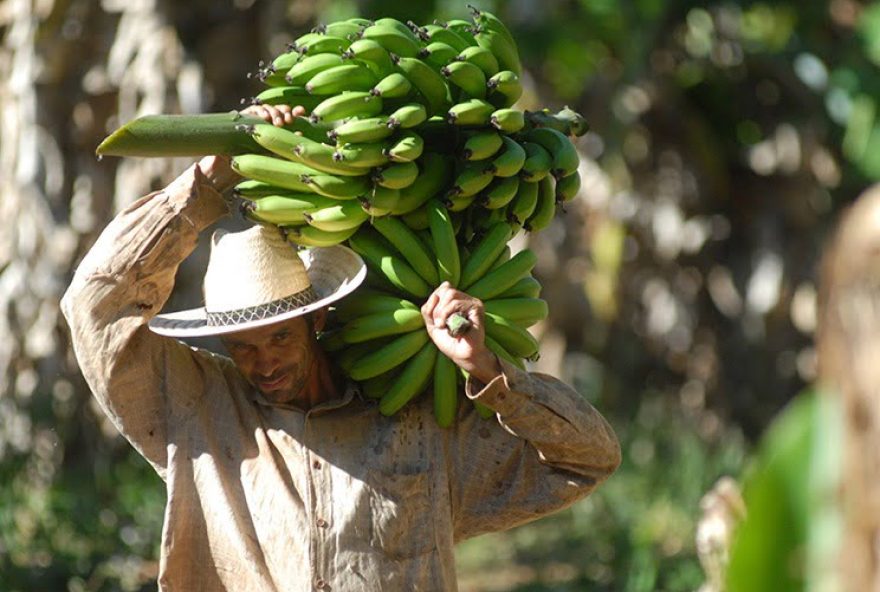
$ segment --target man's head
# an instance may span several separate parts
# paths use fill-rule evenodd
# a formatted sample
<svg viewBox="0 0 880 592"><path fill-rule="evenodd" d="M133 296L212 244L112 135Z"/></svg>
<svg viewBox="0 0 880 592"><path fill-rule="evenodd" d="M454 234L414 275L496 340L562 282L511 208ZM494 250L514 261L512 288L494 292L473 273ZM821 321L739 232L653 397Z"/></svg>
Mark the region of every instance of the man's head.
<svg viewBox="0 0 880 592"><path fill-rule="evenodd" d="M245 378L272 403L289 403L299 399L315 369L315 362L319 351L315 332L323 327L327 309L320 309L311 314L296 317L275 323L224 335L222 340L232 359Z"/></svg>

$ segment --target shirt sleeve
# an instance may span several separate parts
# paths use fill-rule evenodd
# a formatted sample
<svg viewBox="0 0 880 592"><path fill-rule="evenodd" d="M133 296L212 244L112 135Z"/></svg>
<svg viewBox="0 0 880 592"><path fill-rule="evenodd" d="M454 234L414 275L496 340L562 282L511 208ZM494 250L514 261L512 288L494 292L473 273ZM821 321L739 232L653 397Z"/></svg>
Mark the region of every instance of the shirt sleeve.
<svg viewBox="0 0 880 592"><path fill-rule="evenodd" d="M571 387L548 375L526 372L501 359L502 374L485 386L470 378L464 387L467 397L492 409L496 414L495 419L483 420L474 412L462 416L448 439L450 469L450 487L455 539L459 541L483 533L507 529L564 508L589 494L618 467L621 458L618 441L608 422Z"/></svg>
<svg viewBox="0 0 880 592"><path fill-rule="evenodd" d="M141 198L123 211L107 226L80 264L61 302L61 309L70 328L73 349L82 372L100 406L118 429L164 478L167 455L167 396L164 378L172 372L187 378L193 390L180 396L199 396L207 358L180 342L154 334L146 325L150 318L159 312L170 295L178 266L196 247L199 232L228 211L223 199L196 164L165 188Z"/></svg>

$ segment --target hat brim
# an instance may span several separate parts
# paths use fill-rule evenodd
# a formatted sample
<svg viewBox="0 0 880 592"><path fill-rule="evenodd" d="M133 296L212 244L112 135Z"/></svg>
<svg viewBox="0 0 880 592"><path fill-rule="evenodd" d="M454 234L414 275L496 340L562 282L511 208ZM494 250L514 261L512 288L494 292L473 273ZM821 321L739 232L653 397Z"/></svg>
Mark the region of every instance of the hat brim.
<svg viewBox="0 0 880 592"><path fill-rule="evenodd" d="M177 312L160 314L149 321L149 329L160 335L179 338L214 336L232 333L275 323L307 314L326 306L346 296L355 290L365 279L367 269L361 257L349 248L339 245L334 246L301 250L299 254L305 266L307 274L314 290L318 296L317 300L301 307L273 316L240 323L225 325L208 325L205 307L189 309Z"/></svg>

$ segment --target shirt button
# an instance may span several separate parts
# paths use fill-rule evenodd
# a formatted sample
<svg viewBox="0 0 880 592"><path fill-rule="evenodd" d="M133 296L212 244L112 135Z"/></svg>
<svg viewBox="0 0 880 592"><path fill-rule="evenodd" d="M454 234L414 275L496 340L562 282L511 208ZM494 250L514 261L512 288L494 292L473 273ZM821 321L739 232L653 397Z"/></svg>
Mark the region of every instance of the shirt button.
<svg viewBox="0 0 880 592"><path fill-rule="evenodd" d="M319 528L327 528L328 524L324 519L320 518L318 519L317 519L316 523Z"/></svg>
<svg viewBox="0 0 880 592"><path fill-rule="evenodd" d="M326 582L322 579L318 578L315 583L315 587L318 589L325 589L328 587Z"/></svg>
<svg viewBox="0 0 880 592"><path fill-rule="evenodd" d="M319 461L315 460L312 465L315 470L316 468L316 470L321 468L321 464Z"/></svg>

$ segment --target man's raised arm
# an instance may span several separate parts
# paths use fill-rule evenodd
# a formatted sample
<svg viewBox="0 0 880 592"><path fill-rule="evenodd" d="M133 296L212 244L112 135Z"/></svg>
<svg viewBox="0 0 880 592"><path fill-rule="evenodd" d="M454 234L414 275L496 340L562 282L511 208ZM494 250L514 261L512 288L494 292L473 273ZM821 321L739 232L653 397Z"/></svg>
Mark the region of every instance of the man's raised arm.
<svg viewBox="0 0 880 592"><path fill-rule="evenodd" d="M153 334L146 326L149 319L160 311L170 294L177 268L196 246L199 232L228 212L219 191L234 183L235 176L223 158L207 157L191 167L164 189L143 197L118 214L105 229L80 264L69 287L61 301L61 309L70 327L74 350L82 372L102 408L117 428L163 477L166 458L166 394L164 390L164 377L168 371L192 373L195 382L199 376L190 349L174 340ZM199 384L193 384L193 392L200 392Z"/></svg>

